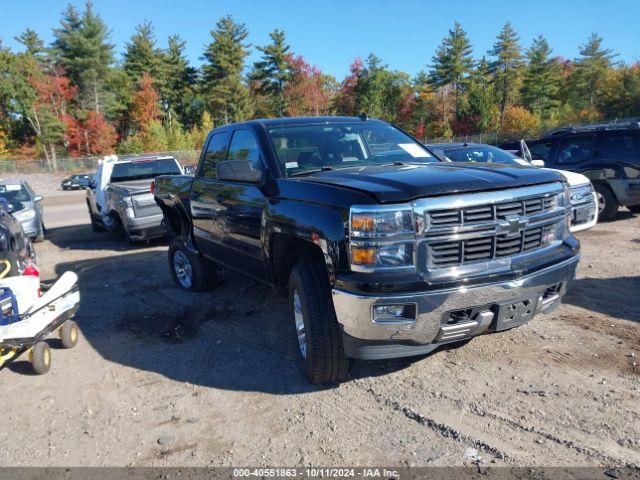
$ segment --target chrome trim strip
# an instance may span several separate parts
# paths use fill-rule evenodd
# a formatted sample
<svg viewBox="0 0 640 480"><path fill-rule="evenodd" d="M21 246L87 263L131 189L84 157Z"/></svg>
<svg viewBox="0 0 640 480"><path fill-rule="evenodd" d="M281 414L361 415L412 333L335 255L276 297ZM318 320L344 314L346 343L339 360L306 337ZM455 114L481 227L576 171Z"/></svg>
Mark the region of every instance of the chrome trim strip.
<svg viewBox="0 0 640 480"><path fill-rule="evenodd" d="M519 201L542 196L550 196L564 192L564 186L558 182L534 186L488 192L482 192L421 199L412 202L412 205L416 211L421 212L433 210L440 210L457 209L471 206L493 204L510 201Z"/></svg>

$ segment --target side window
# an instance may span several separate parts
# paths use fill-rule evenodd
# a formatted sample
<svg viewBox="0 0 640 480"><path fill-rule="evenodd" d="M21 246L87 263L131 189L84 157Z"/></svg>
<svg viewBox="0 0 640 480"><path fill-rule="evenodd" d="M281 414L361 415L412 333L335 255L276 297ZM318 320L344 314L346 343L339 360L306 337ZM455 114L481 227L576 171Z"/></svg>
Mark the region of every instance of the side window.
<svg viewBox="0 0 640 480"><path fill-rule="evenodd" d="M228 132L222 132L213 135L210 139L201 165L199 171L199 176L209 179L216 179L216 166L217 162L224 160L229 136Z"/></svg>
<svg viewBox="0 0 640 480"><path fill-rule="evenodd" d="M541 141L529 145L530 152L533 159L538 159L549 160L553 147L553 141Z"/></svg>
<svg viewBox="0 0 640 480"><path fill-rule="evenodd" d="M238 130L233 133L233 135L227 156L227 160L249 160L255 168L261 168L260 163L260 150L256 139L253 133L247 130Z"/></svg>
<svg viewBox="0 0 640 480"><path fill-rule="evenodd" d="M634 133L612 133L603 136L600 141L600 157L604 159L618 160L640 158L640 139L638 135Z"/></svg>
<svg viewBox="0 0 640 480"><path fill-rule="evenodd" d="M578 164L588 160L592 157L592 155L594 140L592 136L587 137L577 137L564 139L561 144L558 152L557 163L560 164Z"/></svg>

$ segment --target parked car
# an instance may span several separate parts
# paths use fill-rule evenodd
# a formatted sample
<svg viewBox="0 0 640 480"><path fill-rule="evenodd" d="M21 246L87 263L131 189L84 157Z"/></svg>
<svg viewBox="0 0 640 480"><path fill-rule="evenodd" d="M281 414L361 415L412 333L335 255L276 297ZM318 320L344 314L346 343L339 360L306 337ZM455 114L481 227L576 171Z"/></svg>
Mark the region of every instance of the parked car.
<svg viewBox="0 0 640 480"><path fill-rule="evenodd" d="M92 226L94 231L108 230L115 231L122 228L131 242L147 240L164 235L164 229L161 225L163 214L156 204L151 189L151 182L156 176L170 174L182 175L183 171L175 158L170 156L160 157L138 157L124 160L108 157L100 164L87 192L87 204Z"/></svg>
<svg viewBox="0 0 640 480"><path fill-rule="evenodd" d="M28 262L36 262L36 257L35 250L29 238L25 233L21 223L11 214L13 207L4 197L0 197L0 261L2 261L0 268L1 277L19 275L24 269ZM6 273L4 263L5 259L8 263L8 270Z"/></svg>
<svg viewBox="0 0 640 480"><path fill-rule="evenodd" d="M45 230L43 215L42 196L36 195L30 185L25 180L11 179L0 179L0 196L6 199L10 206L11 212L16 219L21 222L25 234L36 242L40 242L44 240Z"/></svg>
<svg viewBox="0 0 640 480"><path fill-rule="evenodd" d="M353 117L314 117L255 120L217 128L208 135L195 176L158 176L155 180L155 198L164 215L164 224L172 235L168 253L170 272L177 286L190 291L209 289L214 282L216 264L268 283L287 295L291 310L291 335L296 337L298 361L311 382L320 383L342 380L348 373L348 358L377 359L425 354L445 344L515 327L557 307L575 275L580 243L569 233L569 187L562 175L549 170L501 165L466 166L438 161L427 148L403 131L383 121Z"/></svg>
<svg viewBox="0 0 640 480"><path fill-rule="evenodd" d="M544 162L537 160L531 160L526 151L526 145L523 141L521 148L525 151L518 151L518 155L509 151L488 145L469 143L431 144L427 146L433 150L439 150L444 154L447 160L455 162L518 165L525 167L540 165L544 166ZM572 210L571 229L573 233L595 227L598 218L597 199L594 189L588 178L575 172L560 170L555 170L563 175L567 180L571 189L571 202Z"/></svg>
<svg viewBox="0 0 640 480"><path fill-rule="evenodd" d="M546 166L581 173L591 180L597 195L600 219L608 220L614 217L621 205L636 213L640 213L640 121L636 120L622 121L581 126L574 126L557 129L538 139L526 141L533 159L543 160ZM499 146L508 148L514 144L507 143Z"/></svg>
<svg viewBox="0 0 640 480"><path fill-rule="evenodd" d="M84 189L89 188L92 176L91 174L75 174L66 178L61 182L61 186L63 190L69 190Z"/></svg>

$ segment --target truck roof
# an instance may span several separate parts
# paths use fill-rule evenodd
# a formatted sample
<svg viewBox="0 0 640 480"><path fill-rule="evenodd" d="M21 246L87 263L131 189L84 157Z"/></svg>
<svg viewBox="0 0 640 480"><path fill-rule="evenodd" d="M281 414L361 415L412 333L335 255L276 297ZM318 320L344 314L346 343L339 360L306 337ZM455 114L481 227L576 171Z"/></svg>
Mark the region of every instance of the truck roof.
<svg viewBox="0 0 640 480"><path fill-rule="evenodd" d="M271 126L290 125L329 123L360 122L367 122L386 123L381 120L355 116L304 116L300 117L288 117L255 119L230 125L229 126L243 124L259 124L267 127Z"/></svg>

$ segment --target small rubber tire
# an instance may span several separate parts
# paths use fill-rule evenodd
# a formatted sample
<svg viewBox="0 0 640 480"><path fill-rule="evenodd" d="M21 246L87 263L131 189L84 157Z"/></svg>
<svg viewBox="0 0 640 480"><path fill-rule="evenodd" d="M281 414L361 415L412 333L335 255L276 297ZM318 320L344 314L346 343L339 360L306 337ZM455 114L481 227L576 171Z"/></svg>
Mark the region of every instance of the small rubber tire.
<svg viewBox="0 0 640 480"><path fill-rule="evenodd" d="M294 266L290 275L289 284L289 301L291 313L291 323L298 347L297 352L298 363L308 380L313 384L335 383L347 378L349 371L349 360L344 351L341 332L333 305L326 269L321 263L303 261ZM305 344L304 354L296 322L296 307L294 299L297 293L300 303L300 308L304 324Z"/></svg>
<svg viewBox="0 0 640 480"><path fill-rule="evenodd" d="M188 250L180 238L174 237L169 244L168 255L169 268L173 280L176 285L184 290L193 292L211 290L215 284L215 266L203 256L192 252Z"/></svg>
<svg viewBox="0 0 640 480"><path fill-rule="evenodd" d="M604 201L604 205L599 212L599 220L610 220L614 218L618 211L619 205L613 193L609 187L600 183L595 183L594 188L598 197L598 207L600 210L600 201Z"/></svg>
<svg viewBox="0 0 640 480"><path fill-rule="evenodd" d="M51 364L51 354L48 343L41 341L35 344L30 351L29 355L31 364L33 369L36 374L41 375L46 373L49 371Z"/></svg>
<svg viewBox="0 0 640 480"><path fill-rule="evenodd" d="M640 205L635 205L631 206L627 206L628 209L633 213L640 214Z"/></svg>
<svg viewBox="0 0 640 480"><path fill-rule="evenodd" d="M59 330L59 337L62 344L63 348L68 349L73 348L77 343L79 335L79 330L78 326L76 322L72 320L68 320L64 323L63 323Z"/></svg>

